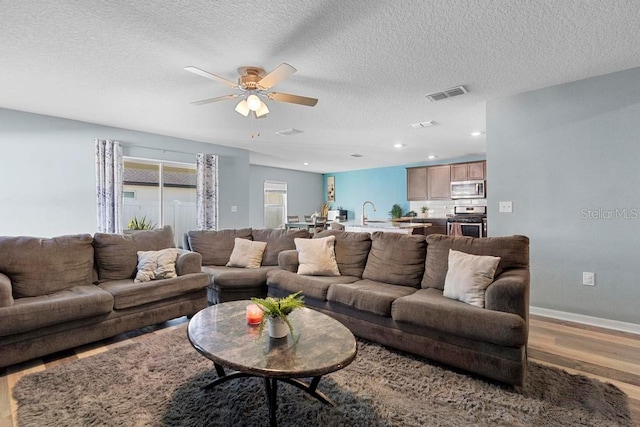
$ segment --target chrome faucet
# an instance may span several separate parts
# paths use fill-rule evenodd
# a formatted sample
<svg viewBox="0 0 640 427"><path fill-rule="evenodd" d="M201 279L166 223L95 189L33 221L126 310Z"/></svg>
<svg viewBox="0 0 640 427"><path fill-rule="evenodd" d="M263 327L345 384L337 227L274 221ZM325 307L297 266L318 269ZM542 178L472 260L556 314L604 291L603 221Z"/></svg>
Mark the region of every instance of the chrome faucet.
<svg viewBox="0 0 640 427"><path fill-rule="evenodd" d="M366 204L371 204L372 207L375 213L376 209L376 208L372 201L365 201L362 206L362 212L361 221L361 225L365 225L366 223L367 218L365 215L365 208Z"/></svg>

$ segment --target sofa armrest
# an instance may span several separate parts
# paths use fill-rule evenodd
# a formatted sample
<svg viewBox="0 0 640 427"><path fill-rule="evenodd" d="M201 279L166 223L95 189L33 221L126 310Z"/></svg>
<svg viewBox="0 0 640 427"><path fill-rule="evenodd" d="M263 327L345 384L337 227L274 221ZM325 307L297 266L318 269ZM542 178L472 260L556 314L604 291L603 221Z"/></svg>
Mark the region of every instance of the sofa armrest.
<svg viewBox="0 0 640 427"><path fill-rule="evenodd" d="M0 307L7 307L13 305L14 301L12 294L12 290L11 281L8 276L4 275L5 274L0 273Z"/></svg>
<svg viewBox="0 0 640 427"><path fill-rule="evenodd" d="M528 322L529 314L529 295L530 273L528 269L521 268L508 270L499 275L493 283L487 288L485 296L485 307L486 309L499 311L516 314L520 316Z"/></svg>
<svg viewBox="0 0 640 427"><path fill-rule="evenodd" d="M298 258L298 254L297 250L283 250L278 255L278 264L279 268L285 270L290 271L296 273L298 270L299 263Z"/></svg>
<svg viewBox="0 0 640 427"><path fill-rule="evenodd" d="M176 263L176 272L178 276L182 276L187 274L196 273L200 273L202 265L202 257L199 253L186 250L181 250L181 251L177 258Z"/></svg>

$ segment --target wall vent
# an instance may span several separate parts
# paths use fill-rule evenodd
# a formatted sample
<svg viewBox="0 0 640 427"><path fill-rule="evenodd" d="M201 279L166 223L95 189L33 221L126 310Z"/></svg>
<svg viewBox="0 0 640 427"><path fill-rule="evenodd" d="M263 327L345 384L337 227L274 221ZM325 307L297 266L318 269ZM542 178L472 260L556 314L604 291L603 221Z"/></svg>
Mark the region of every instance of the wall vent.
<svg viewBox="0 0 640 427"><path fill-rule="evenodd" d="M303 131L298 129L292 128L288 128L290 129L287 129L275 132L277 134L283 136L291 136L305 132Z"/></svg>
<svg viewBox="0 0 640 427"><path fill-rule="evenodd" d="M468 93L467 89L463 86L458 86L443 91L427 94L426 96L429 100L433 102L461 95Z"/></svg>
<svg viewBox="0 0 640 427"><path fill-rule="evenodd" d="M415 123L408 125L412 128L416 129L428 127L431 127L437 124L437 122L433 121L427 121L423 122Z"/></svg>

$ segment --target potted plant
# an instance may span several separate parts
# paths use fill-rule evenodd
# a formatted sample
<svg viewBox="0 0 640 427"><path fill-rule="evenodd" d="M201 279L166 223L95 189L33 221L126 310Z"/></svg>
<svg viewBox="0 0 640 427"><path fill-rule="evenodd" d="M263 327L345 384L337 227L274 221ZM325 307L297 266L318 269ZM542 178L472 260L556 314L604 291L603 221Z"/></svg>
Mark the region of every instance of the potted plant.
<svg viewBox="0 0 640 427"><path fill-rule="evenodd" d="M392 219L400 219L402 216L402 209L400 205L396 204L395 203L392 207L391 211L389 213Z"/></svg>
<svg viewBox="0 0 640 427"><path fill-rule="evenodd" d="M152 224L150 220L147 220L146 215L145 215L140 218L138 218L135 214L134 217L129 221L128 226L128 230L150 230L155 228L157 224Z"/></svg>
<svg viewBox="0 0 640 427"><path fill-rule="evenodd" d="M421 213L422 213L421 217L423 218L427 218L428 216L428 206L425 205L421 207Z"/></svg>
<svg viewBox="0 0 640 427"><path fill-rule="evenodd" d="M266 297L268 298L251 298L251 301L259 307L263 311L263 316L259 326L260 336L264 328L264 324L267 323L270 337L275 338L284 338L289 331L293 336L293 326L287 316L295 309L305 307L302 292L300 291L282 298Z"/></svg>

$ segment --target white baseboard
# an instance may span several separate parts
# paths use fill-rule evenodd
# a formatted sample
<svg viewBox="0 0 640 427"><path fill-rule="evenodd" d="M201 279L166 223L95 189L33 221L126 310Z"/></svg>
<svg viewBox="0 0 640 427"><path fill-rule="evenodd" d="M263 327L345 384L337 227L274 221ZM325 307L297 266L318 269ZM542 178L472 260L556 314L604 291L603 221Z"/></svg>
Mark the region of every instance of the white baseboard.
<svg viewBox="0 0 640 427"><path fill-rule="evenodd" d="M636 324L589 316L566 312L530 306L530 313L536 315L567 321L599 327L609 329L638 334L640 335L640 324Z"/></svg>

